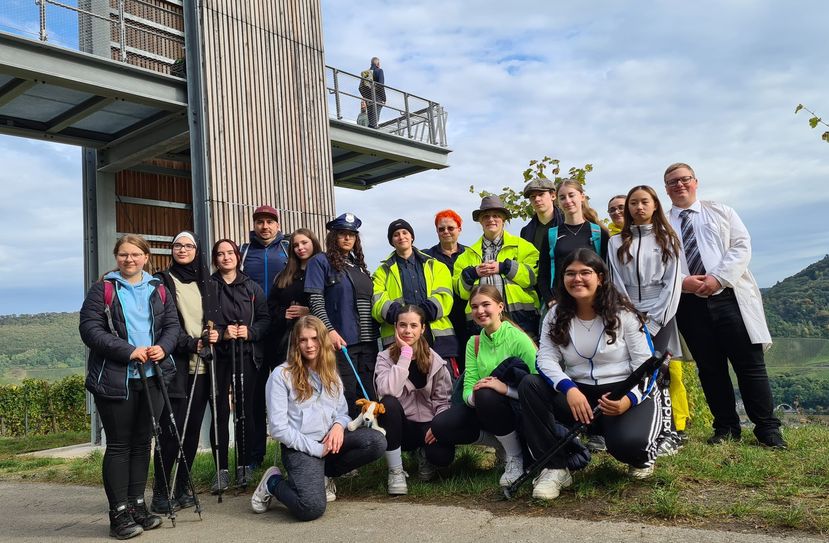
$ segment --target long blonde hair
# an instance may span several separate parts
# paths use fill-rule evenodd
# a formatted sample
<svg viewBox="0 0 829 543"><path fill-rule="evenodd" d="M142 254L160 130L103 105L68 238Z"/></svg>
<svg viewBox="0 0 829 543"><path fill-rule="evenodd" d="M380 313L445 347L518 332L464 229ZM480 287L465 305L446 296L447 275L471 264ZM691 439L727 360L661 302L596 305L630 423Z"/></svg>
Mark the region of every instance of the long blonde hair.
<svg viewBox="0 0 829 543"><path fill-rule="evenodd" d="M302 402L311 398L313 391L309 377L309 370L303 358L299 345L299 332L305 329L310 329L316 331L319 344L316 367L316 372L320 377L323 388L332 398L338 396L342 388L342 384L336 369L336 360L333 346L328 337L328 330L319 318L310 315L300 317L293 327L290 344L288 351L286 371L290 377L292 386L296 393L298 402Z"/></svg>
<svg viewBox="0 0 829 543"><path fill-rule="evenodd" d="M570 187L575 189L584 196L582 203L582 213L585 220L598 225L606 230L605 226L601 221L598 214L589 204L588 198L581 183L576 179L564 179L559 182L556 187L556 194L564 187Z"/></svg>

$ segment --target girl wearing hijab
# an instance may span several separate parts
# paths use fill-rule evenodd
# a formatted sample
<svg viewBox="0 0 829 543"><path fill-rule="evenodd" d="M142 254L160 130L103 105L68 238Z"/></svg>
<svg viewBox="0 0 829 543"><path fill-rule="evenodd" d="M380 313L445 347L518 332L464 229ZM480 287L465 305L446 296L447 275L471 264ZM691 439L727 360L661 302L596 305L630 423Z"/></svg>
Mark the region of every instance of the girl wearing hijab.
<svg viewBox="0 0 829 543"><path fill-rule="evenodd" d="M199 361L199 353L204 346L202 338L206 314L209 315L205 293L209 277L209 270L203 265L201 248L195 233L183 231L174 237L171 255L173 259L169 268L156 274L163 283L175 303L179 322L181 328L175 350L171 353L176 365L176 372L168 391L175 421L179 426L179 434L190 438L185 441L187 465L192 466L202 417L198 417L195 432L187 436L184 426L187 409L187 397L198 367L202 382L206 381L206 366ZM175 433L168 423L170 419L166 405L160 417L160 440L161 458L154 456L154 481L151 508L154 512L165 514L177 508L191 507L196 503L188 488L185 470L180 465L177 474L177 481L171 481L171 470L179 449ZM169 493L164 481L171 485L175 484L174 499L168 502ZM218 334L215 330L209 333L209 341L214 344L218 339Z"/></svg>

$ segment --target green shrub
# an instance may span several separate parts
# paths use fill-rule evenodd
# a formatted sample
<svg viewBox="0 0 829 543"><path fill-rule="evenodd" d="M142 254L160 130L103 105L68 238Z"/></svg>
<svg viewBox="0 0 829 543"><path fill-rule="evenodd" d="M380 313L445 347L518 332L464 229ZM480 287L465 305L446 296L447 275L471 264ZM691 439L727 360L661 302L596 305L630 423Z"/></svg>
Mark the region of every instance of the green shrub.
<svg viewBox="0 0 829 543"><path fill-rule="evenodd" d="M0 385L0 436L41 435L60 432L85 430L89 428L89 421L87 416L83 376L73 375L52 383L39 379L25 379L21 385Z"/></svg>

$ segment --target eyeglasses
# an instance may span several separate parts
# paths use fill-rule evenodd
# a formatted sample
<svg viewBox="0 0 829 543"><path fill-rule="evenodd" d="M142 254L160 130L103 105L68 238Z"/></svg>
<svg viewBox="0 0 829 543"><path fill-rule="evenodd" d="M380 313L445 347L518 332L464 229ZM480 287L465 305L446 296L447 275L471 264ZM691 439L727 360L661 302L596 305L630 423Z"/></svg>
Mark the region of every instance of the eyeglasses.
<svg viewBox="0 0 829 543"><path fill-rule="evenodd" d="M591 269L585 269L578 271L564 271L564 278L568 280L574 280L577 276L584 280L588 279L595 274L595 271Z"/></svg>
<svg viewBox="0 0 829 543"><path fill-rule="evenodd" d="M677 187L680 182L684 186L690 185L691 181L696 178L693 176L685 176L665 181L666 187L673 188Z"/></svg>
<svg viewBox="0 0 829 543"><path fill-rule="evenodd" d="M180 250L185 249L183 250L191 251L196 249L196 245L188 243L187 244L175 243L172 246L173 250Z"/></svg>
<svg viewBox="0 0 829 543"><path fill-rule="evenodd" d="M119 253L116 255L118 259L123 260L129 260L127 259L138 260L146 255L144 253Z"/></svg>
<svg viewBox="0 0 829 543"><path fill-rule="evenodd" d="M437 229L439 233L446 232L454 232L457 228L454 226L441 226L437 228Z"/></svg>
<svg viewBox="0 0 829 543"><path fill-rule="evenodd" d="M624 209L624 205L620 205L620 206L613 207L609 207L608 209L608 213L611 214L619 213L623 213Z"/></svg>

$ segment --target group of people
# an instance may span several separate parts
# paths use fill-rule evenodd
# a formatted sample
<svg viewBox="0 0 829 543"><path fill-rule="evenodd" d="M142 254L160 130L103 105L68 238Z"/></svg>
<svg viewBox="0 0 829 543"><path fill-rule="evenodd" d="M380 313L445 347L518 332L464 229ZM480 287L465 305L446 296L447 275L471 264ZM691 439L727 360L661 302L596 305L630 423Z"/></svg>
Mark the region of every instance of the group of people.
<svg viewBox="0 0 829 543"><path fill-rule="evenodd" d="M385 455L389 495L408 493L402 451L414 451L421 481L453 462L456 445L478 443L496 446L504 460L500 484L509 487L575 423L585 423L591 451L606 450L639 478L650 477L657 456L674 453L682 443L687 410L678 359L662 377L655 373L615 401L608 394L657 351L681 356L680 332L698 366L701 384L714 418L712 444L741 437L728 365L730 360L759 443L785 449L773 406L763 358L764 346L770 343L757 287L748 269L750 237L733 208L695 198L698 182L690 165L678 163L666 169L663 185L673 205L666 215L654 188L641 184L608 204L616 235L603 226L578 180L531 179L523 189L536 214L517 237L504 229L512 215L497 196L486 196L470 218L481 225L483 235L469 247L457 243L464 221L454 210L439 211L434 218L439 243L422 251L415 246L415 231L404 218L390 222L387 235L393 250L371 274L365 261L360 236L361 220L349 212L329 221L323 247L312 231L300 228L287 237L280 232L278 210L266 205L256 209L249 241L241 246L224 238L211 247L212 276L202 264L202 246L193 232L180 232L173 240L170 268L153 276L145 271L151 248L139 235L123 235L113 250L117 267L90 288L81 310L80 332L90 351L86 387L92 392L108 440L102 475L109 504L112 536L126 539L161 524L160 514L195 504L185 468L170 472L174 464L192 465L205 409L210 405L214 422L210 437L216 467L211 492L220 493L230 487L228 423L232 406L235 420L236 485L245 486L264 460L266 433L279 442L283 467L268 466L250 500L255 513L264 513L274 497L301 521L320 517L336 495L335 479ZM552 500L590 460L589 450L577 440L547 462L533 482L533 497ZM377 402L382 433L367 427L346 431L361 398ZM160 423L151 507L143 503L154 425L150 412Z"/></svg>

